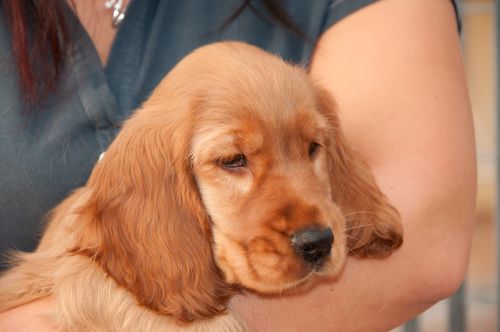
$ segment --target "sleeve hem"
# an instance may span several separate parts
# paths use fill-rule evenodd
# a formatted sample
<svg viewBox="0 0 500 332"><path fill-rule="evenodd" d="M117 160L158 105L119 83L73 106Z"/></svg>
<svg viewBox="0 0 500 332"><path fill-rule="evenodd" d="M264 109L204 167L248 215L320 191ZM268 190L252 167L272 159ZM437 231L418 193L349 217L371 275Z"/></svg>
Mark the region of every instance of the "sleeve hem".
<svg viewBox="0 0 500 332"><path fill-rule="evenodd" d="M376 2L378 0L333 0L330 4L328 12L323 23L323 32L327 30L331 26L342 20L344 18L358 10L368 5ZM451 0L455 11L458 32L462 32L462 23L460 11L460 7L456 0Z"/></svg>

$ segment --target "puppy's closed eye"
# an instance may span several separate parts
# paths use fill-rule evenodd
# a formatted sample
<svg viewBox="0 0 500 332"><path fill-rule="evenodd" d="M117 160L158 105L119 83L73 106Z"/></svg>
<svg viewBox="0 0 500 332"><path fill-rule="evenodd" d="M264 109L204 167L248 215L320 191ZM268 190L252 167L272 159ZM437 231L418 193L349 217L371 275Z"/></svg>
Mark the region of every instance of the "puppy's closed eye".
<svg viewBox="0 0 500 332"><path fill-rule="evenodd" d="M234 171L237 169L246 167L247 165L247 159L245 155L243 154L238 154L231 156L226 159L221 159L220 163L224 168L229 170Z"/></svg>
<svg viewBox="0 0 500 332"><path fill-rule="evenodd" d="M312 141L309 146L308 152L309 156L313 158L317 153L321 146L320 144L314 141Z"/></svg>

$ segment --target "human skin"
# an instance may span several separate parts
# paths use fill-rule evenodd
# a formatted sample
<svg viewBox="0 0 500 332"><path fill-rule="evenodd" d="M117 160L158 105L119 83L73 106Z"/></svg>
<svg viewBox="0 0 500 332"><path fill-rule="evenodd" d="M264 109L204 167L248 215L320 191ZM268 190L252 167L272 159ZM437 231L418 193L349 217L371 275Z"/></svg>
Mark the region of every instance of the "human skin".
<svg viewBox="0 0 500 332"><path fill-rule="evenodd" d="M390 258L382 260L348 260L342 277L336 282L325 283L300 296L271 299L250 295L235 297L230 306L256 331L387 331L405 322L438 301L453 294L462 282L468 261L474 217L476 185L475 146L471 112L456 23L452 3L447 0L382 0L351 15L329 29L321 38L312 63L311 75L334 94L339 105L341 121L348 139L370 165L382 190L401 213L404 227L404 244Z"/></svg>
<svg viewBox="0 0 500 332"><path fill-rule="evenodd" d="M401 213L404 226L404 245L390 257L382 260L349 259L341 277L334 282L324 282L306 293L294 296L271 298L247 294L234 297L229 306L254 331L387 331L421 312L439 300L449 296L458 288L463 278L468 260L474 216L476 185L475 145L471 113L454 11L450 0L381 0L352 14L333 26L321 37L312 62L311 76L334 94L339 105L341 119L347 138L369 164L382 190ZM0 325L8 330L43 331L52 330L42 315L49 312L54 301L46 297L0 315ZM107 42L97 42L96 47L105 63Z"/></svg>

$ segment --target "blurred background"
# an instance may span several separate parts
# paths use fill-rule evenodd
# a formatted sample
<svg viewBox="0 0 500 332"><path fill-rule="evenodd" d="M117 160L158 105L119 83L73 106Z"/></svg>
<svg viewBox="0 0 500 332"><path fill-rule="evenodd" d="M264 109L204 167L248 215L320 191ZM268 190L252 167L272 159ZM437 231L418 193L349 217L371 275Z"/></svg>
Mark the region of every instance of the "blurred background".
<svg viewBox="0 0 500 332"><path fill-rule="evenodd" d="M500 331L497 321L498 305L497 293L497 246L495 214L496 150L496 102L497 98L496 75L497 70L495 44L495 12L500 13L500 4L495 4L495 0L458 0L462 17L462 29L463 49L476 130L478 169L478 196L475 231L473 236L472 249L467 277L462 292L453 298L440 302L423 314L417 320L395 330L393 332L439 332L443 331L458 332L481 332Z"/></svg>

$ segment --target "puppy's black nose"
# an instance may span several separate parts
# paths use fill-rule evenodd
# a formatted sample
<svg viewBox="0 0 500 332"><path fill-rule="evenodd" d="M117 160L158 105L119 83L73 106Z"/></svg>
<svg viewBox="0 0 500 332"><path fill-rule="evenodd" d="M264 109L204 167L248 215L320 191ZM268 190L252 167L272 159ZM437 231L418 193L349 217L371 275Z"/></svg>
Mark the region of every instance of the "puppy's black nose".
<svg viewBox="0 0 500 332"><path fill-rule="evenodd" d="M327 257L330 253L334 238L331 228L327 228L322 230L312 229L307 229L299 231L292 236L292 244L297 254L309 263L319 263L323 258Z"/></svg>

